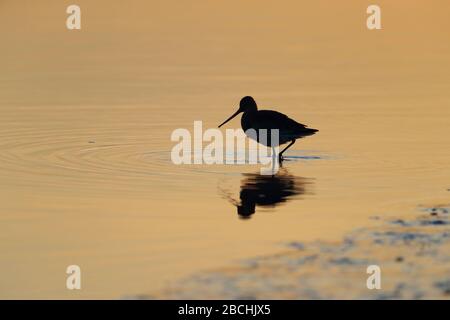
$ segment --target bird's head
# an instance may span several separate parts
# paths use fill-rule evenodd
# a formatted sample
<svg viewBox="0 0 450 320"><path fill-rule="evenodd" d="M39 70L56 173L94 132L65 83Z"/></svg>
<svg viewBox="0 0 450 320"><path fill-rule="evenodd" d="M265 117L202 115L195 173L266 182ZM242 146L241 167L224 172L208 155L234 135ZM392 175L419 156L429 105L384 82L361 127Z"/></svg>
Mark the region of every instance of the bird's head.
<svg viewBox="0 0 450 320"><path fill-rule="evenodd" d="M254 99L250 96L244 96L240 101L239 107L237 111L231 116L221 124L218 126L219 128L238 115L239 113L244 112L256 111L257 109L257 105Z"/></svg>
<svg viewBox="0 0 450 320"><path fill-rule="evenodd" d="M252 111L257 110L257 105L254 99L250 96L244 96L240 101L240 102L239 110L242 112Z"/></svg>

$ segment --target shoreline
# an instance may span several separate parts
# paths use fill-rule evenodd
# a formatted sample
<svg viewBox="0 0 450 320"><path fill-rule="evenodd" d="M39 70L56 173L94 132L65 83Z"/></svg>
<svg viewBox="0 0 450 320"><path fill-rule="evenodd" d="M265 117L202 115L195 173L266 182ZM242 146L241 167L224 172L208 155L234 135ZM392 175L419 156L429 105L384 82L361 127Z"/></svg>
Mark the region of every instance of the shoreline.
<svg viewBox="0 0 450 320"><path fill-rule="evenodd" d="M342 241L335 243L316 241L309 243L294 242L287 244L286 250L273 255L251 258L230 266L195 274L175 282L160 291L150 295L143 294L133 297L140 299L368 299L450 299L450 210L448 204L424 208L415 216L399 216L394 219L373 218L379 221L379 226L359 228L347 234ZM368 265L378 265L381 271L381 289L368 289L366 283L368 276L367 269Z"/></svg>

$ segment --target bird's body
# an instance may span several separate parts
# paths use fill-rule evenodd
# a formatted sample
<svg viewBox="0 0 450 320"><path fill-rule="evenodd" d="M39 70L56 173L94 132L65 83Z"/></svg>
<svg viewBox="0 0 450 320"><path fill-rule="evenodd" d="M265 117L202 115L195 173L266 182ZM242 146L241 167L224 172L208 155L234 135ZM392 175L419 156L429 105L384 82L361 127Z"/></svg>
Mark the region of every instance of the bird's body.
<svg viewBox="0 0 450 320"><path fill-rule="evenodd" d="M287 150L298 139L315 134L318 130L317 129L309 128L305 125L298 122L279 112L271 110L258 110L256 103L252 97L247 96L241 99L239 109L229 118L220 125L218 126L220 127L242 112L241 125L242 128L248 137L257 141L262 144L273 148L280 145L290 142L288 146L280 152L279 156L281 161L283 152ZM278 141L271 142L271 130L275 129L278 130ZM261 129L266 129L266 135L263 137L260 135Z"/></svg>
<svg viewBox="0 0 450 320"><path fill-rule="evenodd" d="M310 128L294 120L279 112L271 110L257 110L255 111L244 112L244 113L241 119L241 128L247 133L249 129L253 129L258 133L260 129L266 129L268 139L260 139L259 133L257 136L257 141L267 146L276 146L284 144L291 141L311 135L312 135L319 130ZM272 144L270 138L272 129L278 130L278 136L279 142ZM248 137L253 139L254 135L247 134Z"/></svg>

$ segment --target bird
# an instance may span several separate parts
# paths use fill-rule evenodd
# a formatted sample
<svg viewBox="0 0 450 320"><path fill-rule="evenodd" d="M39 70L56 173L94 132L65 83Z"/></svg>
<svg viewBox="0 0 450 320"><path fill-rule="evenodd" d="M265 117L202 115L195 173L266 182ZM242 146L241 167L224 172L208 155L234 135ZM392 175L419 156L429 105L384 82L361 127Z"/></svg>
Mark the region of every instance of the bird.
<svg viewBox="0 0 450 320"><path fill-rule="evenodd" d="M272 147L273 150L277 146L289 143L278 155L279 162L283 162L283 153L293 145L297 139L313 135L320 130L316 129L313 129L290 118L284 114L273 110L259 110L255 101L252 96L245 96L240 101L238 110L226 120L218 126L220 128L239 114L243 113L241 120L241 127L248 137L264 145ZM279 141L272 143L270 138L271 134L268 132L273 129L278 129ZM266 139L260 139L259 130L262 129L267 129L267 135ZM253 129L257 132L256 136L249 131L246 130Z"/></svg>

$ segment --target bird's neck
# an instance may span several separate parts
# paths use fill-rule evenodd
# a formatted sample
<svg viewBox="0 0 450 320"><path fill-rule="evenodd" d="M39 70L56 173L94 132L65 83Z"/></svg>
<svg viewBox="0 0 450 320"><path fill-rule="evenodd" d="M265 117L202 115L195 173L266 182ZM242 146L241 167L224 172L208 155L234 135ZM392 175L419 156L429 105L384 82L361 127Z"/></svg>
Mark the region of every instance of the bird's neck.
<svg viewBox="0 0 450 320"><path fill-rule="evenodd" d="M253 107L255 108L250 108L245 111L244 114L249 114L254 113L258 111L257 108L258 107Z"/></svg>

